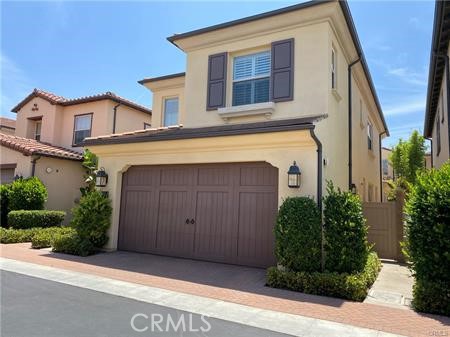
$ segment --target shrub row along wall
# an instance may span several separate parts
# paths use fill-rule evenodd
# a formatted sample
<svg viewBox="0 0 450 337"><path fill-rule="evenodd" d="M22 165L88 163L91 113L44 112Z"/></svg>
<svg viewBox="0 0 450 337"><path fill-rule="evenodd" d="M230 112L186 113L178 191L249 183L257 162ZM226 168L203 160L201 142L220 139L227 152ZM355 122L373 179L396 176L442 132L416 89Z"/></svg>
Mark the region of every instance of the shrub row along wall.
<svg viewBox="0 0 450 337"><path fill-rule="evenodd" d="M407 223L405 252L411 263L416 281L413 290L413 305L417 310L450 316L450 161L439 169L420 173L415 184L411 188L406 205Z"/></svg>
<svg viewBox="0 0 450 337"><path fill-rule="evenodd" d="M333 183L328 183L328 194L324 201L324 239L322 239L321 216L316 203L312 199L305 197L287 198L280 208L275 229L276 247L275 251L279 266L268 269L267 282L269 286L290 289L307 293L340 297L360 301L364 299L369 288L375 280L381 265L376 253L370 253L370 246L367 241L367 229L359 196L333 188ZM322 258L322 244L324 240L324 255Z"/></svg>

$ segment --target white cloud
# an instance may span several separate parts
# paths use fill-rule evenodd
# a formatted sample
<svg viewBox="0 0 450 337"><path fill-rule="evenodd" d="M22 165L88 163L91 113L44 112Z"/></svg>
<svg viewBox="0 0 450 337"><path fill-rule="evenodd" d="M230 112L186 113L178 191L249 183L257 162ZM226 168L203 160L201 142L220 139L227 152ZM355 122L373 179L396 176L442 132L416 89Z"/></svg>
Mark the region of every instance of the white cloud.
<svg viewBox="0 0 450 337"><path fill-rule="evenodd" d="M425 72L419 73L411 70L405 67L400 67L396 68L391 68L388 70L388 74L394 76L407 83L417 85L423 86L427 86L426 74Z"/></svg>
<svg viewBox="0 0 450 337"><path fill-rule="evenodd" d="M9 111L28 94L33 87L32 82L21 67L2 52L0 54L0 61L1 83L0 90L1 94L0 109L0 114L6 116L13 117L16 116Z"/></svg>
<svg viewBox="0 0 450 337"><path fill-rule="evenodd" d="M387 107L383 109L383 111L386 116L390 116L410 114L418 112L424 112L425 110L425 98L421 98L417 99L418 98L408 101L399 103L394 105L388 106Z"/></svg>

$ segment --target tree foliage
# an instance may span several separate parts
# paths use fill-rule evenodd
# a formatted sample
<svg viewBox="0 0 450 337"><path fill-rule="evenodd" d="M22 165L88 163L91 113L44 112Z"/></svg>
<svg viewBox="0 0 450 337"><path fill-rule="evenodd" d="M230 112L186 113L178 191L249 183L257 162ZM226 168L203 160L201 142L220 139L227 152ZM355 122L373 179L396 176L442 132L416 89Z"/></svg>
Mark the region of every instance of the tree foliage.
<svg viewBox="0 0 450 337"><path fill-rule="evenodd" d="M96 174L98 169L98 157L88 149L85 149L83 153L83 160L82 165L85 169L85 175L84 175L86 186L79 188L83 196L90 192L94 191L95 189Z"/></svg>

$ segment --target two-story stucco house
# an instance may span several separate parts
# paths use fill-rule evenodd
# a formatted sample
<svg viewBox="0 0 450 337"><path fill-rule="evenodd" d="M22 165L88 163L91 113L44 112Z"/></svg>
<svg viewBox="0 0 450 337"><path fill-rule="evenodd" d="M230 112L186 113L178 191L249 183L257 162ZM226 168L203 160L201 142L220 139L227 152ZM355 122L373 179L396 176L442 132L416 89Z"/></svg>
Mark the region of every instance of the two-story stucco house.
<svg viewBox="0 0 450 337"><path fill-rule="evenodd" d="M122 132L143 129L150 126L151 120L151 110L109 92L103 94L73 99L69 99L36 89L11 110L17 114L15 134L0 133L2 183L9 182L16 176L28 177L33 176L39 177L47 187L49 197L45 207L50 209L70 211L80 194L79 188L83 185L83 180L84 171L81 164L82 158L82 143L84 138L114 132Z"/></svg>
<svg viewBox="0 0 450 337"><path fill-rule="evenodd" d="M433 33L432 40L432 47L430 55L430 60L427 101L424 128L424 136L431 140L432 147L431 152L431 160L432 166L438 168L450 158L450 124L449 120L450 114L450 67L449 63L450 49L449 43L450 39L450 3L446 1L436 1Z"/></svg>
<svg viewBox="0 0 450 337"><path fill-rule="evenodd" d="M169 41L186 53L186 72L138 81L153 92L152 130L87 138L84 145L99 155L101 164L110 176L106 188L113 203L113 219L108 248L169 255L255 266L268 266L274 262L273 246L274 242L273 229L278 208L286 197L311 196L320 204L328 179L343 189L354 189L365 200L379 201L381 197L381 140L388 132L347 3L342 1L313 1L169 37ZM301 172L300 184L287 171L295 172L298 168Z"/></svg>

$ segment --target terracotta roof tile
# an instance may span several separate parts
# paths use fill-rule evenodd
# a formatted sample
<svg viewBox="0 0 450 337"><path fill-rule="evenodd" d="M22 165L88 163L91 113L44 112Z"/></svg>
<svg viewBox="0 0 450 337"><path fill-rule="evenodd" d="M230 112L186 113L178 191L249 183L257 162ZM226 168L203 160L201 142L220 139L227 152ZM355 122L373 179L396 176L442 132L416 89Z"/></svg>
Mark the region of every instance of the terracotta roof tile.
<svg viewBox="0 0 450 337"><path fill-rule="evenodd" d="M16 125L16 120L4 117L0 117L0 128L3 127L11 129L15 129Z"/></svg>
<svg viewBox="0 0 450 337"><path fill-rule="evenodd" d="M25 104L35 97L40 97L48 101L53 104L57 104L65 106L78 104L108 99L113 101L130 107L143 112L150 114L152 113L151 109L145 107L141 105L129 100L109 91L104 93L76 98L70 99L60 96L54 94L40 89L34 89L30 95L29 95L10 111L16 112L22 108Z"/></svg>
<svg viewBox="0 0 450 337"><path fill-rule="evenodd" d="M0 145L4 146L22 153L25 155L39 155L49 157L81 161L83 159L82 154L62 147L55 146L48 144L39 142L33 139L29 139L5 134L0 134Z"/></svg>

